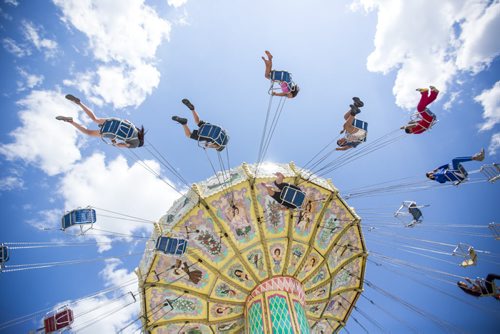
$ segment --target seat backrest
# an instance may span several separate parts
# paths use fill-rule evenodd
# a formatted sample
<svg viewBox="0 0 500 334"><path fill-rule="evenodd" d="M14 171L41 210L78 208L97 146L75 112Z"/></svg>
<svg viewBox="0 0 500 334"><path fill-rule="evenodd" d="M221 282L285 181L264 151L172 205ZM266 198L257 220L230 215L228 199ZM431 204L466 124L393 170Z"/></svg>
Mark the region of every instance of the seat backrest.
<svg viewBox="0 0 500 334"><path fill-rule="evenodd" d="M164 237L160 236L157 240L156 247L155 247L158 251L162 251L166 254L177 255L181 255L185 253L187 246L187 240L174 238L170 237Z"/></svg>
<svg viewBox="0 0 500 334"><path fill-rule="evenodd" d="M282 201L292 205L298 208L300 208L302 205L305 199L305 193L301 191L301 190L291 186L284 186L280 193L280 198Z"/></svg>
<svg viewBox="0 0 500 334"><path fill-rule="evenodd" d="M216 144L219 146L218 151L222 151L225 147L229 141L229 137L224 129L218 126L208 123L201 125L198 133L200 138Z"/></svg>
<svg viewBox="0 0 500 334"><path fill-rule="evenodd" d="M100 132L101 133L101 137L109 139L118 139L124 141L137 137L137 129L130 123L124 120L116 118L109 118L102 124Z"/></svg>
<svg viewBox="0 0 500 334"><path fill-rule="evenodd" d="M96 222L96 213L94 209L90 208L85 208L83 209L79 209L73 210L65 214L62 218L61 222L61 226L62 230L64 230L74 225L92 224Z"/></svg>

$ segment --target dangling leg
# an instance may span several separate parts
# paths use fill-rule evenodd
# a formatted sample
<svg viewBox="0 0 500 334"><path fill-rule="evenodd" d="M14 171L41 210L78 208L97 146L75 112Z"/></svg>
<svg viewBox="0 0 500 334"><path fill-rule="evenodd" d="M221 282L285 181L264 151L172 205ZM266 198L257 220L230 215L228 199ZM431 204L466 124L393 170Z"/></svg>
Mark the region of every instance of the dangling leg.
<svg viewBox="0 0 500 334"><path fill-rule="evenodd" d="M186 118L182 118L178 116L173 116L172 119L173 120L177 122L183 126L183 128L185 135L189 138L190 138L192 133L187 125L187 120Z"/></svg>
<svg viewBox="0 0 500 334"><path fill-rule="evenodd" d="M265 63L265 78L269 79L271 78L272 62L272 58L273 58L272 54L268 51L266 50L265 52L268 58L266 61L265 57L262 57L262 58Z"/></svg>
<svg viewBox="0 0 500 334"><path fill-rule="evenodd" d="M454 170L458 170L460 163L464 162L473 161L483 161L484 159L484 149L481 149L481 151L472 156L466 157L458 157L453 159L452 161L452 165Z"/></svg>
<svg viewBox="0 0 500 334"><path fill-rule="evenodd" d="M96 137L100 137L100 131L98 130L90 130L77 123L73 121L69 121L67 122L73 125L73 126L83 133L87 135Z"/></svg>
<svg viewBox="0 0 500 334"><path fill-rule="evenodd" d="M421 98L417 106L417 111L421 113L422 112L426 109L428 105L432 103L437 97L439 93L439 92L434 86L430 86L431 88L430 95L428 89L421 89L419 90L421 94Z"/></svg>
<svg viewBox="0 0 500 334"><path fill-rule="evenodd" d="M80 106L85 113L97 124L99 125L104 123L106 119L102 118L97 118L93 112L93 111L80 101L80 99L79 99L74 96L70 94L69 94L64 97L69 100Z"/></svg>

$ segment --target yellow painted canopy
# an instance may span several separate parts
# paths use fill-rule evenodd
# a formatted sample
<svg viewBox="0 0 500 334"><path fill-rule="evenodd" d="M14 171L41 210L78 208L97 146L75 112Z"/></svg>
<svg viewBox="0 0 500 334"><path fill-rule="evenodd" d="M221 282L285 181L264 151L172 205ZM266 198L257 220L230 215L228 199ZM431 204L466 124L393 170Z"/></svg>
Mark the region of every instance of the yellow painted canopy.
<svg viewBox="0 0 500 334"><path fill-rule="evenodd" d="M160 220L147 244L145 253L137 270L142 294L142 318L144 328L154 334L169 333L201 334L210 333L245 333L245 307L247 298L256 286L274 277L291 276L302 284L305 295L304 308L312 333L329 333L337 331L345 324L354 304L361 293L367 253L365 247L360 226L360 219L341 197L331 182L317 177L293 164L265 164L260 166L244 164L229 171L221 172L207 180L193 185L186 195L178 200ZM275 171L285 174L285 182L299 186L307 195L301 210L285 209L270 197L262 183L273 184ZM185 255L170 255L154 250L158 236L169 236L189 240Z"/></svg>

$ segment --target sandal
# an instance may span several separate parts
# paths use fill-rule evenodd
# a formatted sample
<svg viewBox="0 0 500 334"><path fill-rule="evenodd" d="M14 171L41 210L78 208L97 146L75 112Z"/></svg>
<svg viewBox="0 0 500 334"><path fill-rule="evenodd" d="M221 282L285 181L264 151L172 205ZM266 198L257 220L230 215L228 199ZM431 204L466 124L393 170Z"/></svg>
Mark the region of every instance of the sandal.
<svg viewBox="0 0 500 334"><path fill-rule="evenodd" d="M62 116L57 116L56 119L61 121L68 122L73 122L73 118L72 117Z"/></svg>
<svg viewBox="0 0 500 334"><path fill-rule="evenodd" d="M182 99L182 103L187 106L190 110L194 110L195 108L188 99Z"/></svg>
<svg viewBox="0 0 500 334"><path fill-rule="evenodd" d="M359 108L363 107L364 105L364 104L360 99L359 97L353 97L354 105Z"/></svg>
<svg viewBox="0 0 500 334"><path fill-rule="evenodd" d="M186 118L182 118L178 116L173 116L172 119L173 120L177 122L182 125L186 125L187 124L187 120Z"/></svg>
<svg viewBox="0 0 500 334"><path fill-rule="evenodd" d="M64 97L67 99L77 104L80 104L80 99L70 94L68 94Z"/></svg>

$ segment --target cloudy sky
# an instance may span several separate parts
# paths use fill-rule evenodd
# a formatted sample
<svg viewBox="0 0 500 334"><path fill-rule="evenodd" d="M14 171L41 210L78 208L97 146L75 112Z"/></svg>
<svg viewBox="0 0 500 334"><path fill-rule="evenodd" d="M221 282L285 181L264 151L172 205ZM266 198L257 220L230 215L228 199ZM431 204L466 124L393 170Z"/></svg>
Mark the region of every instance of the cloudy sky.
<svg viewBox="0 0 500 334"><path fill-rule="evenodd" d="M213 173L203 151L183 136L181 128L169 119L176 114L191 117L179 100L186 97L195 104L202 118L224 126L231 134L231 165L255 162L269 98L261 57L265 49L273 51L275 68L290 70L302 90L296 99L287 101L267 156L268 161L306 163L321 147L337 136L351 97L357 95L366 102L360 117L369 122L369 142L401 127L414 111L419 97L414 88L431 85L440 88L440 98L430 107L440 120L430 133L404 137L327 174L339 189L359 189L373 184L405 178L422 179L425 172L450 161L454 156L471 155L483 147L488 151L485 163L497 162L500 149L500 38L500 1L458 0L250 1L154 0L62 0L46 1L0 0L1 85L0 164L1 242L75 242L75 238L56 230L63 211L89 205L153 221L163 215L185 186L144 148L130 151L116 149L95 138L86 137L67 124L54 120L57 115L71 116L89 127L94 127L78 107L63 98L69 92L84 100L101 117L120 117L145 126L147 143L157 148L188 182L203 180ZM0 274L0 285L2 290L0 324L34 312L74 301L75 332L112 333L136 318L139 307L130 297L117 298L129 291L136 292L133 270L137 265L152 226L101 215L98 228L115 234L94 231L83 246L13 249L9 265L115 257L119 259ZM484 226L500 219L498 186L482 182L455 187L431 189L424 192L404 192L352 199L349 203L361 212L374 208L389 216L404 199L431 205L425 213L430 226L417 230L383 226L374 230L365 229L369 250L460 276L476 277L500 271L494 255L473 268L464 269L443 261L459 261L453 257L433 258L395 252L391 244L401 242L400 235L450 244L464 242L497 255L500 249ZM367 269L367 279L440 319L467 332L490 332L499 325L499 317L483 310L498 311L497 302L465 296L453 284L408 271L403 277L380 264L374 256ZM357 305L391 332L408 332L408 326L394 318L401 317L423 332L445 331L428 317L414 312L366 287L366 294L379 308L362 297ZM355 311L346 328L350 333L376 332L381 329ZM39 327L42 315L1 332L24 332ZM478 225L467 233L430 228L439 225ZM366 227L399 222L366 215ZM81 299L105 288L117 288L105 295ZM468 170L478 170L480 163L468 163ZM434 288L410 280L417 277ZM392 318L380 309L391 310Z"/></svg>

